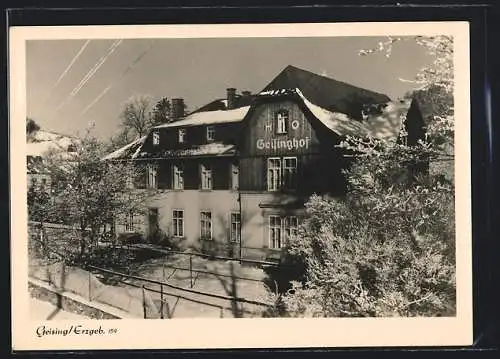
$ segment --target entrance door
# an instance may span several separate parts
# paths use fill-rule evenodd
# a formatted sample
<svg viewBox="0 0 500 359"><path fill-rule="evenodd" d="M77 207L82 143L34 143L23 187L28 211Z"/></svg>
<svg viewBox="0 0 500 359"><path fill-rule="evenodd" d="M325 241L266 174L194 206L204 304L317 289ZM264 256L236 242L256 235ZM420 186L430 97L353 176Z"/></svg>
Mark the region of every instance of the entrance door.
<svg viewBox="0 0 500 359"><path fill-rule="evenodd" d="M149 208L148 215L148 231L149 235L155 235L157 232L159 228L158 215L158 208Z"/></svg>

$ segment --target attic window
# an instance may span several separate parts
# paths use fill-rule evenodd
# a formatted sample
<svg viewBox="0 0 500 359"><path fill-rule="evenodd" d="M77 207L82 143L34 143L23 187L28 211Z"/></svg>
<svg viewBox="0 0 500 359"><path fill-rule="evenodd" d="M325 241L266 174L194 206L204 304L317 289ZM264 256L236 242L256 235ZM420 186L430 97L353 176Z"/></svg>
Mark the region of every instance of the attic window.
<svg viewBox="0 0 500 359"><path fill-rule="evenodd" d="M178 132L178 142L180 143L184 143L186 140L186 129L179 129Z"/></svg>
<svg viewBox="0 0 500 359"><path fill-rule="evenodd" d="M159 132L153 132L153 145L159 145L160 141L160 136Z"/></svg>
<svg viewBox="0 0 500 359"><path fill-rule="evenodd" d="M288 132L288 128L289 112L286 110L280 110L275 112L275 124L276 134L285 134Z"/></svg>
<svg viewBox="0 0 500 359"><path fill-rule="evenodd" d="M215 127L213 126L207 126L206 131L206 135L207 141L214 141L215 139Z"/></svg>

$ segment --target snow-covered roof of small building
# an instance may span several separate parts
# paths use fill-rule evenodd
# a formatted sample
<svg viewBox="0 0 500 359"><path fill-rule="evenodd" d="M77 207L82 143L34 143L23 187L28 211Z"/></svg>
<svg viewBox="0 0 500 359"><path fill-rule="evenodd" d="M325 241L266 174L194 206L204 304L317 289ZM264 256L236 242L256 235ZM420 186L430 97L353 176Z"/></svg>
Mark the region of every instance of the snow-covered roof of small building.
<svg viewBox="0 0 500 359"><path fill-rule="evenodd" d="M206 125L228 123L240 122L244 119L250 108L250 106L244 106L242 107L233 109L225 110L206 111L200 112L195 112L189 115L185 118L181 120L175 122L159 125L154 128L161 128L178 127L187 126Z"/></svg>
<svg viewBox="0 0 500 359"><path fill-rule="evenodd" d="M26 147L26 156L43 156L52 150L60 150L67 151L76 139L70 136L43 130L38 130L29 135L28 135Z"/></svg>

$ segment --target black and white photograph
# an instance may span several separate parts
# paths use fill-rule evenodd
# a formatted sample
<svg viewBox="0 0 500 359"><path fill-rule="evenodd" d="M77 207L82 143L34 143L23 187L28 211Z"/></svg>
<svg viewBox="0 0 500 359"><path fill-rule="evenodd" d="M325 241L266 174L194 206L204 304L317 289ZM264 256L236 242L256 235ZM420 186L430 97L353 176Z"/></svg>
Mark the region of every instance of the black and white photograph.
<svg viewBox="0 0 500 359"><path fill-rule="evenodd" d="M469 295L470 214L468 192L467 166L468 146L467 128L468 124L468 65L457 73L457 51L467 50L467 37L456 37L454 30L468 27L427 25L371 31L360 24L343 24L345 30L302 35L297 23L294 35L262 25L208 25L179 36L168 24L154 32L114 31L60 31L23 39L18 69L24 74L14 94L25 100L16 102L17 149L19 211L24 233L18 233L11 257L21 257L13 275L27 306L22 308L24 319L33 324L30 342L86 334L101 342L119 334L119 322L128 322L135 333L155 322L155 331L168 324L169 332L189 328L189 320L213 319L212 323L235 323L226 319L255 319L264 327L280 320L307 320L308 324L327 319L443 320L448 325L463 315L467 324L471 316L470 297L460 302L460 294ZM253 32L233 31L231 26L244 26Z"/></svg>

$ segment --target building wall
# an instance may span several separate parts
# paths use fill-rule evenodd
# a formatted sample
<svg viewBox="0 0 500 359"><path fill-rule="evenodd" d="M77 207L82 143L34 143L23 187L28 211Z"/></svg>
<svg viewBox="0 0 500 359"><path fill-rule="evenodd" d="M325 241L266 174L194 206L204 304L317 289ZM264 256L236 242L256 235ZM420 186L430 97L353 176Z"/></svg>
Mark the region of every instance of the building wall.
<svg viewBox="0 0 500 359"><path fill-rule="evenodd" d="M173 225L172 214L174 210L184 210L184 237L175 239L181 247L192 247L201 248L204 242L208 242L208 240L200 240L200 211L211 211L212 217L212 241L221 244L227 243L229 236L229 229L230 213L239 211L238 195L237 191L221 190L204 191L198 190L166 190L156 196L147 203L147 208L158 208L158 220L159 228L169 236L173 236ZM149 233L147 213L143 223L143 233L147 234ZM213 246L209 242L206 246Z"/></svg>
<svg viewBox="0 0 500 359"><path fill-rule="evenodd" d="M256 107L244 130L244 135L241 141L240 150L242 157L266 156L279 155L285 156L290 153L297 153L301 154L312 153L318 153L320 149L320 145L315 131L310 122L301 109L295 102L288 100L289 101L276 102L264 104ZM287 110L289 114L289 121L288 132L285 134L275 134L274 113L280 110ZM270 141L277 140L275 148L271 148ZM279 146L284 140L287 146ZM294 146L290 149L288 145Z"/></svg>
<svg viewBox="0 0 500 359"><path fill-rule="evenodd" d="M230 213L241 213L241 253L244 258L255 259L274 259L279 257L279 250L269 248L269 238L268 225L269 215L296 216L300 219L305 210L301 206L289 208L282 206L288 202L293 204L297 197L288 195L279 195L272 193L239 193L235 191L216 190L212 191L186 190L181 191L165 190L146 203L146 208L158 208L158 224L160 229L170 238L183 249L192 248L214 254L239 256L240 244L230 242ZM200 239L201 228L200 219L200 211L211 211L212 217L212 240ZM184 210L184 238L172 238L173 232L173 210ZM149 232L148 214L135 223L141 233L147 236ZM117 226L117 230L123 230L122 226ZM239 196L241 200L241 209L240 207Z"/></svg>
<svg viewBox="0 0 500 359"><path fill-rule="evenodd" d="M300 219L304 214L304 210L303 206L295 205L296 196L283 194L277 194L269 192L261 193L256 192L252 193L246 192L241 193L242 213L242 245L243 249L242 253L243 257L249 258L268 259L276 259L279 255L279 250L270 248L269 237L269 215L290 216L296 216ZM287 202L291 204L291 207L286 206Z"/></svg>
<svg viewBox="0 0 500 359"><path fill-rule="evenodd" d="M345 182L340 170L347 165L335 145L337 138L332 132L319 125L317 120L311 119L305 114L304 109L292 100L278 102L264 103L255 108L244 129L244 135L239 144L240 149L238 158L240 166L240 189L244 191L252 191L267 192L267 160L271 157L297 157L297 186L295 192L304 195L315 193L330 193L336 195L343 193L345 189ZM274 113L280 110L287 110L289 114L289 126L286 134L275 134L275 128Z"/></svg>

